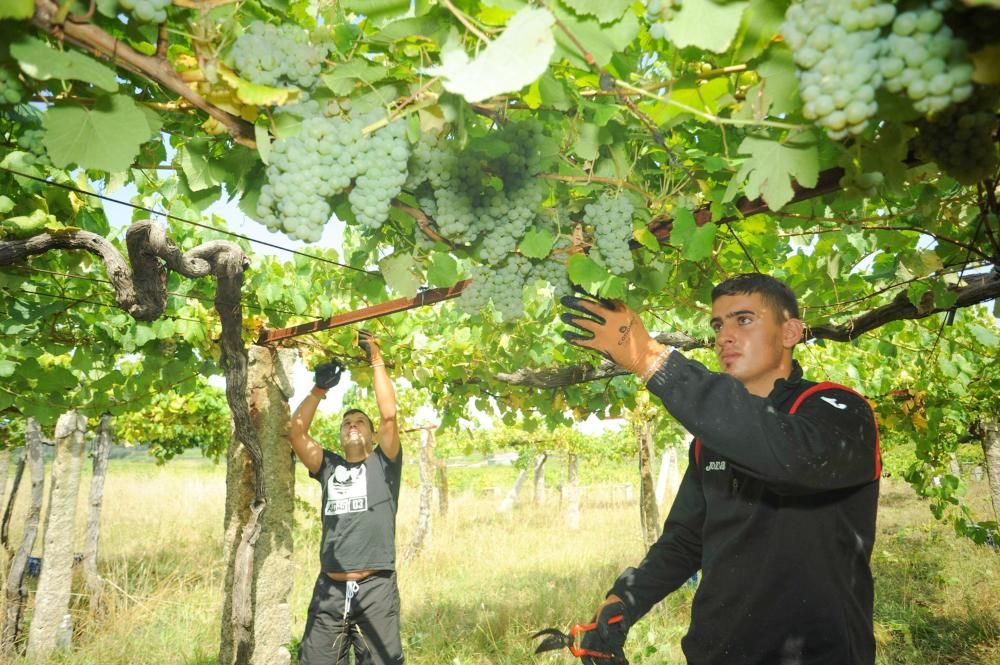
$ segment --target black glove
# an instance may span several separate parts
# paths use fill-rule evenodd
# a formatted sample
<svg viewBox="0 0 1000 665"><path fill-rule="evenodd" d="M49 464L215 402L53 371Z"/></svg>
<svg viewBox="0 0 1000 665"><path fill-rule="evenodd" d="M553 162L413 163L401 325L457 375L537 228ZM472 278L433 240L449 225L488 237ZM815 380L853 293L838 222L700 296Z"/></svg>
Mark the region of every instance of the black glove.
<svg viewBox="0 0 1000 665"><path fill-rule="evenodd" d="M315 375L314 383L317 387L326 390L336 386L339 382L344 367L337 360L333 360L319 365L314 369Z"/></svg>
<svg viewBox="0 0 1000 665"><path fill-rule="evenodd" d="M374 335L366 330L362 329L358 331L358 341L357 343L360 348L365 351L367 360L370 362L372 357L372 340L374 339Z"/></svg>
<svg viewBox="0 0 1000 665"><path fill-rule="evenodd" d="M625 605L620 601L616 601L603 606L594 620L597 625L596 629L583 633L580 643L581 648L596 652L609 654L613 657L609 659L585 656L581 658L583 665L629 665L623 650L629 626ZM623 617L620 621L611 623L612 619L617 616Z"/></svg>

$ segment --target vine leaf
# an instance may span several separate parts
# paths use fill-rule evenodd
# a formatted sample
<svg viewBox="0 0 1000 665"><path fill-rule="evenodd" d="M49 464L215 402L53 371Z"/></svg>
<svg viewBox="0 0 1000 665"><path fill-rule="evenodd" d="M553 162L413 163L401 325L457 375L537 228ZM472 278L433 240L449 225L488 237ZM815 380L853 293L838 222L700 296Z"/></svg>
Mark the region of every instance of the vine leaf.
<svg viewBox="0 0 1000 665"><path fill-rule="evenodd" d="M382 26L395 19L403 17L410 12L411 5L410 0L344 0L341 4L344 11L356 13L365 17L376 26ZM421 3L417 2L418 8Z"/></svg>
<svg viewBox="0 0 1000 665"><path fill-rule="evenodd" d="M669 41L681 49L690 46L722 54L730 47L740 26L742 15L750 3L746 1L718 4L710 0L684 0L681 8L671 20L666 22Z"/></svg>
<svg viewBox="0 0 1000 665"><path fill-rule="evenodd" d="M379 263L380 270L388 286L403 297L412 297L416 295L419 283L416 273L417 264L413 256L408 254L388 256Z"/></svg>
<svg viewBox="0 0 1000 665"><path fill-rule="evenodd" d="M54 216L41 209L36 209L28 215L10 217L0 221L0 239L7 238L28 238L43 232L47 224L57 222Z"/></svg>
<svg viewBox="0 0 1000 665"><path fill-rule="evenodd" d="M628 0L563 0L564 4L573 9L577 14L594 16L602 23L607 23L616 21L622 17L627 11L631 4Z"/></svg>
<svg viewBox="0 0 1000 665"><path fill-rule="evenodd" d="M794 192L790 182L793 177L802 187L813 187L817 184L819 171L819 154L813 142L805 144L791 144L749 136L739 146L738 153L750 155L731 182L723 200L731 200L739 184L746 180L745 192L748 198L761 197L772 211L779 210L792 199Z"/></svg>
<svg viewBox="0 0 1000 665"><path fill-rule="evenodd" d="M676 210L671 231L670 241L674 246L681 247L683 258L693 261L699 261L710 256L713 250L717 225L710 223L698 226L691 211L682 207Z"/></svg>
<svg viewBox="0 0 1000 665"><path fill-rule="evenodd" d="M91 109L78 106L58 106L49 110L44 117L45 136L43 140L47 151L54 165L61 168L74 164L82 168L114 172L123 171L129 167L142 144L152 136L147 118L131 98L123 95L112 95L100 97Z"/></svg>
<svg viewBox="0 0 1000 665"><path fill-rule="evenodd" d="M782 44L770 49L766 57L759 65L758 71L764 82L764 109L776 115L787 114L797 111L801 106L796 66L790 49Z"/></svg>
<svg viewBox="0 0 1000 665"><path fill-rule="evenodd" d="M552 32L554 18L549 10L526 7L513 16L502 34L471 61L459 42L450 40L441 51L442 65L426 69L427 74L442 77L445 89L462 96L470 103L476 103L502 93L517 91L535 81L546 71L555 48L555 42Z"/></svg>
<svg viewBox="0 0 1000 665"><path fill-rule="evenodd" d="M0 19L11 19L20 20L32 18L34 11L34 0L2 0L0 3Z"/></svg>
<svg viewBox="0 0 1000 665"><path fill-rule="evenodd" d="M571 280L575 283L580 285L589 292L593 293L597 291L601 284L605 282L609 277L608 271L584 254L573 254L567 262L567 272Z"/></svg>
<svg viewBox="0 0 1000 665"><path fill-rule="evenodd" d="M556 8L556 14L572 35L586 47L599 66L606 66L615 54L623 51L639 36L640 28L638 19L633 12L626 12L618 22L604 25L596 20L582 18ZM556 54L557 58L565 58L574 66L586 69L591 67L580 50L561 29L556 34L557 49Z"/></svg>
<svg viewBox="0 0 1000 665"><path fill-rule="evenodd" d="M538 259L543 259L549 254L556 240L552 233L545 229L531 229L525 235L521 242L519 247L521 254L529 258Z"/></svg>
<svg viewBox="0 0 1000 665"><path fill-rule="evenodd" d="M350 93L358 82L368 85L374 84L387 78L388 72L384 66L372 63L362 59L358 61L350 61L337 64L330 73L323 74L321 78L327 88L337 95L346 95Z"/></svg>
<svg viewBox="0 0 1000 665"><path fill-rule="evenodd" d="M428 281L432 286L445 287L449 287L453 285L458 281L459 275L457 262L451 255L442 253L436 253L432 255L430 264L427 271L427 277Z"/></svg>
<svg viewBox="0 0 1000 665"><path fill-rule="evenodd" d="M996 348L1000 342L1000 338L992 331L978 324L970 324L969 329L970 333L982 344L988 348Z"/></svg>
<svg viewBox="0 0 1000 665"><path fill-rule="evenodd" d="M117 91L118 85L114 71L93 59L77 51L59 51L48 46L44 41L30 37L23 37L18 41L10 45L10 54L19 61L20 67L25 74L39 80L60 79L71 79L90 83L110 92Z"/></svg>
<svg viewBox="0 0 1000 665"><path fill-rule="evenodd" d="M236 98L245 105L260 106L282 105L296 101L299 97L300 92L298 88L292 87L277 87L253 83L242 78L222 63L216 66L221 79L225 81L234 92ZM253 119L254 112L249 112L250 118L245 119ZM233 109L239 114L239 110Z"/></svg>
<svg viewBox="0 0 1000 665"><path fill-rule="evenodd" d="M187 179L188 187L193 191L199 191L213 187L221 183L225 174L218 172L219 166L212 160L204 146L196 143L190 143L179 149L178 154L179 163Z"/></svg>

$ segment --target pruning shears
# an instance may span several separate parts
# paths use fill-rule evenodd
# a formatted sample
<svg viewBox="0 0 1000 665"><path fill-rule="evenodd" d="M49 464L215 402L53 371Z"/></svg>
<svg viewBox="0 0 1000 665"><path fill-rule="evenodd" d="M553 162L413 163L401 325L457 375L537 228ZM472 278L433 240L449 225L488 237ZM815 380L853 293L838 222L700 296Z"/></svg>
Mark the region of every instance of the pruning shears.
<svg viewBox="0 0 1000 665"><path fill-rule="evenodd" d="M571 627L568 634L554 628L543 629L533 635L532 639L545 636L536 648L535 653L539 653L564 648L568 648L574 657L587 657L611 660L614 656L608 653L594 651L577 646L577 638L579 634L597 629L598 624L596 623L576 624ZM623 621L623 615L615 615L608 620L609 625Z"/></svg>

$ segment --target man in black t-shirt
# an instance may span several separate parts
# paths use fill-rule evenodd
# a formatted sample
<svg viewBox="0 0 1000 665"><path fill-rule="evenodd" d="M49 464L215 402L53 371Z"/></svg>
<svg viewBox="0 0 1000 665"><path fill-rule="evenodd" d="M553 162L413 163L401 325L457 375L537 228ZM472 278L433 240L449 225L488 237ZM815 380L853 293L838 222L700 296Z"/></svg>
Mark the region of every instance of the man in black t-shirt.
<svg viewBox="0 0 1000 665"><path fill-rule="evenodd" d="M319 574L313 592L300 651L301 665L347 665L349 652L355 652L355 665L396 665L404 663L400 634L398 587L395 572L395 517L398 504L402 457L394 387L386 370L381 350L372 336L362 332L359 344L366 351L373 370L373 380L380 422L376 433L367 414L352 408L343 415L340 433L343 455L324 449L308 433L320 399L339 381L342 368L338 362L327 363L316 367L316 384L294 413L288 437L298 458L322 486L322 533Z"/></svg>
<svg viewBox="0 0 1000 665"><path fill-rule="evenodd" d="M700 569L701 581L692 602L690 628L680 643L688 665L874 665L872 554L881 466L877 427L871 406L861 395L841 385L806 381L791 353L804 334L794 293L783 283L766 275L749 274L732 277L713 289L711 322L721 372L714 372L650 337L638 316L621 302L564 297L563 303L574 311L562 317L581 332L564 332L569 342L601 353L637 376L695 438L690 447L688 467L661 534L639 565L623 571L596 612L597 629L584 634L583 648L613 655L613 659L583 658L585 665L626 663L623 648L629 627Z"/></svg>

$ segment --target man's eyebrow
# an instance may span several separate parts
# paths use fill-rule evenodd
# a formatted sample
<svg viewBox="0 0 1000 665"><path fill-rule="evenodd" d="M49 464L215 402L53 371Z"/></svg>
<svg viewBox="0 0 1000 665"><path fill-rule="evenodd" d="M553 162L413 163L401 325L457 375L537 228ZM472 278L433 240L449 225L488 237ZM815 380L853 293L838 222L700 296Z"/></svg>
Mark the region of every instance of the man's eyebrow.
<svg viewBox="0 0 1000 665"><path fill-rule="evenodd" d="M729 319L738 316L747 314L754 315L759 314L753 310L739 310L737 311L728 313L724 315L724 318ZM723 317L715 316L710 320L710 324L721 322Z"/></svg>

